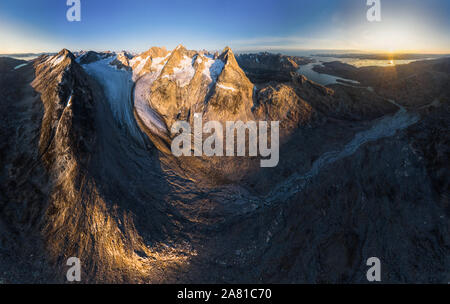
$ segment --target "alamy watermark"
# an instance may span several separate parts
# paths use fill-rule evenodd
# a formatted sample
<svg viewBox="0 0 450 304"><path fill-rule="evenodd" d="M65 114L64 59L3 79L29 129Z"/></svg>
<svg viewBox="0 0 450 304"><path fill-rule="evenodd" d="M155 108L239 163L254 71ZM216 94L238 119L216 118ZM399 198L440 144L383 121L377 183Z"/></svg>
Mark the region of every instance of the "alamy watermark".
<svg viewBox="0 0 450 304"><path fill-rule="evenodd" d="M366 271L366 279L370 282L381 282L381 260L377 257L371 257L367 259L366 265L371 267ZM81 282L81 262L79 258L75 257L70 257L65 264L70 267L66 274L66 278L68 282Z"/></svg>
<svg viewBox="0 0 450 304"><path fill-rule="evenodd" d="M368 270L366 274L366 277L369 282L380 282L381 280L381 262L379 258L375 257L371 257L367 260L366 264L367 266L371 266Z"/></svg>
<svg viewBox="0 0 450 304"><path fill-rule="evenodd" d="M367 12L366 16L368 21L371 22L381 22L381 0L367 0L367 6L371 6L370 7Z"/></svg>
<svg viewBox="0 0 450 304"><path fill-rule="evenodd" d="M75 257L71 257L67 260L66 264L67 266L71 266L68 270L66 274L66 277L67 281L72 282L80 282L81 280L81 262L79 258Z"/></svg>
<svg viewBox="0 0 450 304"><path fill-rule="evenodd" d="M227 121L225 125L225 132L221 123L217 121L208 121L203 126L203 118L201 113L195 113L193 126L194 130L193 134L194 138L192 150L192 136L191 127L189 123L185 121L178 121L173 124L171 130L172 134L178 134L173 140L171 146L172 154L177 157L184 156L206 156L210 157L215 156L238 156L242 157L247 156L253 157L260 156L268 159L261 159L261 167L274 167L278 165L279 159L279 121L270 121L270 148L268 142L268 137L269 125L267 121L249 121L245 123L241 121ZM203 133L210 134L203 142ZM248 143L248 155L246 152L247 141ZM224 140L225 142L225 152L224 149Z"/></svg>
<svg viewBox="0 0 450 304"><path fill-rule="evenodd" d="M69 9L67 10L66 17L69 22L80 21L81 21L81 1L79 0L67 0L66 5L69 6Z"/></svg>

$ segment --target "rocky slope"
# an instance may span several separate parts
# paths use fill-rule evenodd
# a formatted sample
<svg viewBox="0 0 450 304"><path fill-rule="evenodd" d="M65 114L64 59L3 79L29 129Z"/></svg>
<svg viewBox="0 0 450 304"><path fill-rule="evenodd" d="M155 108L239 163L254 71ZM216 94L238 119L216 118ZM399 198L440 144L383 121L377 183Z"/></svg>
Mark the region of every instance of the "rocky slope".
<svg viewBox="0 0 450 304"><path fill-rule="evenodd" d="M168 54L160 49L153 48L133 60L137 77L150 74L148 81L142 82L146 91L146 101L164 120L165 125L170 126L177 120L184 120L192 122L194 113L202 113L207 120L216 120L220 121L233 120L239 120L247 121L253 119L251 108L253 104L253 86L239 67L231 50L227 48L216 60L212 55L186 50L183 46L179 46ZM146 62L138 59L146 57Z"/></svg>
<svg viewBox="0 0 450 304"><path fill-rule="evenodd" d="M237 57L237 60L241 68L244 69L247 75L253 83L266 83L271 81L284 82L289 82L291 78L290 74L297 71L300 66L312 62L312 60L304 57L294 56L290 56L279 54L274 54L263 52L264 53L252 54L242 54Z"/></svg>

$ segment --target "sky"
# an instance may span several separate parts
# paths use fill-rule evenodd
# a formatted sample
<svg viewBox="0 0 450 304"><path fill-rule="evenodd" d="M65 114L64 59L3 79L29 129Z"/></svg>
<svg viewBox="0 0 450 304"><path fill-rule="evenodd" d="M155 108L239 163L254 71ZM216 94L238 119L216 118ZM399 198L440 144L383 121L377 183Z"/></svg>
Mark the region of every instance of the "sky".
<svg viewBox="0 0 450 304"><path fill-rule="evenodd" d="M65 16L69 7L65 0L0 0L0 54L17 53L56 52L63 48L75 51L82 50L143 51L152 46L165 46L170 50L180 43L190 49L220 50L229 45L234 51L309 50L353 50L373 52L405 52L450 53L450 0L381 0L381 22L369 22L365 16L369 7L365 0L219 0L184 0L81 0L81 22L69 22Z"/></svg>

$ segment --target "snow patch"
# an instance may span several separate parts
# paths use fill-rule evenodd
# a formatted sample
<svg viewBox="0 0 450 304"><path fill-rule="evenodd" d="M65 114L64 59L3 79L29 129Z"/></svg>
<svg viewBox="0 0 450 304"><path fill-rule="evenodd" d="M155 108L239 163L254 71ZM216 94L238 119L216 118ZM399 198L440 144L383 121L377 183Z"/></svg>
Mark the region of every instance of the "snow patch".
<svg viewBox="0 0 450 304"><path fill-rule="evenodd" d="M157 57L152 59L152 66L151 64L152 70L156 71L153 73L158 73L158 77L159 75L166 64L169 57L170 57L171 53L170 53L163 57Z"/></svg>
<svg viewBox="0 0 450 304"><path fill-rule="evenodd" d="M150 58L150 56L147 56L145 59L141 60L140 61L138 65L134 70L135 75L136 74L139 74L143 68Z"/></svg>
<svg viewBox="0 0 450 304"><path fill-rule="evenodd" d="M210 58L207 58L204 69L202 72L203 75L212 82L215 82L222 71L224 67L224 65L223 61L219 59L215 60Z"/></svg>
<svg viewBox="0 0 450 304"><path fill-rule="evenodd" d="M25 64L21 64L15 67L14 66L14 70L17 70L29 64L27 63L23 63Z"/></svg>
<svg viewBox="0 0 450 304"><path fill-rule="evenodd" d="M217 84L218 87L226 90L236 91L236 89L232 87L223 85L221 84Z"/></svg>
<svg viewBox="0 0 450 304"><path fill-rule="evenodd" d="M148 60L152 60L151 63L151 68L159 75L164 67L171 53L168 53L165 57L161 57L151 58L151 56L149 56L144 59L140 56L134 58L129 61L131 69L137 63L138 63L138 67L137 65L133 70L133 78L132 76L133 81L135 81L140 77L140 73L142 72L143 67L147 64Z"/></svg>
<svg viewBox="0 0 450 304"><path fill-rule="evenodd" d="M62 55L61 55L57 57L55 56L52 60L51 58L50 63L54 66L55 66L61 63L66 57Z"/></svg>
<svg viewBox="0 0 450 304"><path fill-rule="evenodd" d="M133 65L137 62L142 60L141 56L138 56L133 58L129 61L130 65Z"/></svg>
<svg viewBox="0 0 450 304"><path fill-rule="evenodd" d="M189 84L195 74L195 70L193 66L193 59L185 55L181 61L179 66L174 68L173 70L173 74L171 75L167 75L163 76L163 78L167 78L173 80L175 80L180 87L183 87Z"/></svg>
<svg viewBox="0 0 450 304"><path fill-rule="evenodd" d="M70 95L70 96L67 103L66 107L70 107L72 104L72 99L73 95Z"/></svg>

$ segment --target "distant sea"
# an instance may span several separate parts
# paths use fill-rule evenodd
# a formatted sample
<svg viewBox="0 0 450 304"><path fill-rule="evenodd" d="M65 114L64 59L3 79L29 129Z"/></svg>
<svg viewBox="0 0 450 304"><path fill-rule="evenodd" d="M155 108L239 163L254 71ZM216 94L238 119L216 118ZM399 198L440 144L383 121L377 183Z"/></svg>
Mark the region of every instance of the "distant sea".
<svg viewBox="0 0 450 304"><path fill-rule="evenodd" d="M349 83L358 84L358 82L354 80L350 79L346 79L314 71L314 66L318 65L322 65L323 63L337 61L355 66L355 67L378 66L394 66L398 65L407 64L415 61L435 59L443 56L429 56L431 57L424 56L420 58L408 59L395 60L377 59L369 59L353 58L342 56L337 55L336 57L332 56L322 55L307 55L303 57L313 58L315 62L300 66L299 70L298 72L303 75L317 83L324 85L328 85L332 84L339 83L339 81L345 81Z"/></svg>
<svg viewBox="0 0 450 304"><path fill-rule="evenodd" d="M42 55L47 54L51 54L49 53L25 53L23 54L0 54L0 57L7 57L16 59L21 60L25 60L27 61L32 60Z"/></svg>
<svg viewBox="0 0 450 304"><path fill-rule="evenodd" d="M338 57L312 56L308 56L309 58L313 58L319 63L338 61L358 67L375 66L391 66L395 65L408 64L415 61L421 60L425 60L434 59L433 57L419 59L397 60L375 59L368 59L350 58Z"/></svg>
<svg viewBox="0 0 450 304"><path fill-rule="evenodd" d="M390 66L394 65L407 64L415 61L435 59L443 57L450 57L450 53L446 55L442 54L409 54L411 53L388 55L390 54L372 53L360 53L356 51L332 50L270 50L269 53L280 53L285 55L305 57L315 59L318 64L326 62L338 61L352 65L356 67L375 66ZM239 51L235 53L258 53L262 51ZM393 58L389 57L393 56Z"/></svg>

